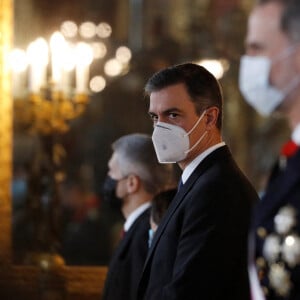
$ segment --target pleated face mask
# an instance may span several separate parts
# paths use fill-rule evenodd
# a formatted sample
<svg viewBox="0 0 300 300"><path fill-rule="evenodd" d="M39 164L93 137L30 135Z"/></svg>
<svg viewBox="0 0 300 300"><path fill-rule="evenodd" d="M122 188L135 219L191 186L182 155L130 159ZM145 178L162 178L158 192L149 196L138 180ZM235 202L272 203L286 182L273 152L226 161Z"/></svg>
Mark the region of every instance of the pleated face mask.
<svg viewBox="0 0 300 300"><path fill-rule="evenodd" d="M287 96L300 82L300 78L298 77L293 78L285 88L281 90L271 86L269 77L272 65L290 56L297 48L297 46L293 46L286 49L271 61L268 57L262 56L248 56L246 55L242 56L240 63L239 78L239 88L245 99L258 113L265 116L269 116L284 100Z"/></svg>
<svg viewBox="0 0 300 300"><path fill-rule="evenodd" d="M191 130L187 132L179 126L163 122L157 122L153 132L152 139L157 157L160 163L175 163L181 161L186 158L187 154L195 148L201 141L207 133L206 130L204 133L192 147L190 148L189 136L198 125L204 116L206 111L204 111L195 124Z"/></svg>
<svg viewBox="0 0 300 300"><path fill-rule="evenodd" d="M240 66L239 79L239 86L242 93L246 101L259 113L266 116L270 115L275 109L283 100L285 96L284 93L271 86L269 83L269 76L271 65L271 61L266 57L247 56L243 56L241 60Z"/></svg>

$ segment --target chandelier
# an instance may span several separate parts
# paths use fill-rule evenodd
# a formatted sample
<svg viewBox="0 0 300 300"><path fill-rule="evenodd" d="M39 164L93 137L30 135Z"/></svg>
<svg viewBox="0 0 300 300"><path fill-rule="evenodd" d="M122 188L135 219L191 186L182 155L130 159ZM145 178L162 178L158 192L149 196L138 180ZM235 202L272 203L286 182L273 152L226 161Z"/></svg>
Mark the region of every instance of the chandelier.
<svg viewBox="0 0 300 300"><path fill-rule="evenodd" d="M40 37L29 43L26 50L18 48L12 50L10 57L12 75L14 106L15 124L34 132L45 135L55 132L62 133L66 132L69 128L68 122L82 114L85 110L90 94L101 92L110 80L117 76L121 76L128 71L131 57L131 50L125 46L120 46L115 48L111 39L112 29L108 23L103 22L97 25L91 22L84 22L79 25L71 21L66 21L60 26L60 30L53 33L48 41L44 38ZM91 67L97 68L95 74L91 74Z"/></svg>
<svg viewBox="0 0 300 300"><path fill-rule="evenodd" d="M14 129L35 137L38 141L35 153L30 159L28 174L28 189L26 205L27 220L31 222L32 233L31 254L24 261L38 263L41 267L45 266L45 253L57 253L59 243L58 236L59 231L60 201L59 185L66 177L63 164L66 154L61 138L70 128L70 122L80 116L86 109L91 95L102 91L115 77L125 75L129 70L131 52L129 48L121 45L117 47L111 37L112 29L108 23L103 22L97 25L91 22L84 22L79 26L70 20L62 23L60 30L54 32L49 39L39 37L29 43L25 50L20 48L12 49L10 56L12 83L12 93L14 100Z"/></svg>

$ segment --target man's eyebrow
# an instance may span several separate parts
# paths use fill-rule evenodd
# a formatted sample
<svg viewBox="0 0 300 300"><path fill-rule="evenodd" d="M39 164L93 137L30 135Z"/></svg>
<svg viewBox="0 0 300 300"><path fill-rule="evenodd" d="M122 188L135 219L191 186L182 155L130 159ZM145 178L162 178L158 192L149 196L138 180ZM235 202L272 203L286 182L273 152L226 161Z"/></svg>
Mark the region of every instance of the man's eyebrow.
<svg viewBox="0 0 300 300"><path fill-rule="evenodd" d="M148 115L151 116L155 116L156 114L150 111L148 111Z"/></svg>
<svg viewBox="0 0 300 300"><path fill-rule="evenodd" d="M179 111L181 110L176 107L172 107L174 108L169 108L161 112L161 114L165 114L163 115L168 114L174 112L181 112ZM155 115L157 114L151 111L148 111L148 114L151 115Z"/></svg>
<svg viewBox="0 0 300 300"><path fill-rule="evenodd" d="M172 107L168 109L163 112L163 113L178 112L181 110L176 107Z"/></svg>

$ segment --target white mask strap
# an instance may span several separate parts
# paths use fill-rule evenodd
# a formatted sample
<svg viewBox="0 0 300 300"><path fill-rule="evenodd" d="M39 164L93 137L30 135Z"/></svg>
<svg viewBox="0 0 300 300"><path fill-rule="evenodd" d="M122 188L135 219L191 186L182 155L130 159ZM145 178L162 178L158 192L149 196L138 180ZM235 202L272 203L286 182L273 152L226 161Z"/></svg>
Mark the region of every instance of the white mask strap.
<svg viewBox="0 0 300 300"><path fill-rule="evenodd" d="M299 44L294 44L296 45L292 45L288 47L280 53L272 60L272 64L274 64L281 60L282 59L286 58L287 57L297 50L297 49L299 46Z"/></svg>
<svg viewBox="0 0 300 300"><path fill-rule="evenodd" d="M297 76L297 77L293 79L290 83L283 91L286 95L289 95L290 93L291 92L299 85L300 81L300 76Z"/></svg>
<svg viewBox="0 0 300 300"><path fill-rule="evenodd" d="M201 142L208 132L206 130L201 137L199 139L189 150L185 151L185 155L186 154L190 152Z"/></svg>
<svg viewBox="0 0 300 300"><path fill-rule="evenodd" d="M204 116L206 112L206 111L205 109L195 124L190 131L186 133L186 136L189 136L191 132L195 129Z"/></svg>

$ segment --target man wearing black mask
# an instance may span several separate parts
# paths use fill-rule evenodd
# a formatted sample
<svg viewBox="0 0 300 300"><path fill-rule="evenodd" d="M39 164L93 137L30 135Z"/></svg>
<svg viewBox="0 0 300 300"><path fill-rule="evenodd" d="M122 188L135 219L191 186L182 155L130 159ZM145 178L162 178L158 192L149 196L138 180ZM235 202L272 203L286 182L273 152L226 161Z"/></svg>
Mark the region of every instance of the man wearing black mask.
<svg viewBox="0 0 300 300"><path fill-rule="evenodd" d="M113 199L119 199L121 206L121 210L125 220L123 228L125 233L118 245L111 260L105 284L103 300L127 300L136 299L137 286L139 281L148 249L149 214L152 198L160 191L170 186L173 178L171 165L167 164L160 164L157 159L151 137L145 134L136 133L123 136L114 142L112 145L113 152L108 164L109 169L107 179L104 185L104 190L105 194Z"/></svg>

